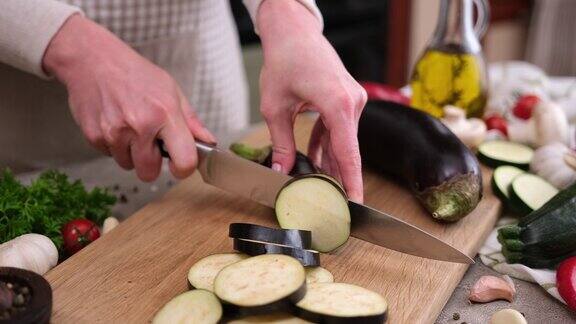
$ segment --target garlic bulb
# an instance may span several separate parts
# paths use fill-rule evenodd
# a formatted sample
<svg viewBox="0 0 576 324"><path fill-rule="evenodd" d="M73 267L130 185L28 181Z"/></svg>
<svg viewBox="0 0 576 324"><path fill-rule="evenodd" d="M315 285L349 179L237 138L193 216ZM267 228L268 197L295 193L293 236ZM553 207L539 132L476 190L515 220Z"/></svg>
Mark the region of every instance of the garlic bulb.
<svg viewBox="0 0 576 324"><path fill-rule="evenodd" d="M472 148L477 146L483 142L486 135L487 129L485 124L481 119L475 118L466 119L464 109L449 105L444 107L444 116L441 120L465 145Z"/></svg>
<svg viewBox="0 0 576 324"><path fill-rule="evenodd" d="M561 143L551 143L536 150L530 166L531 172L535 173L549 182L557 188L564 189L576 182L576 153L570 149L565 145Z"/></svg>
<svg viewBox="0 0 576 324"><path fill-rule="evenodd" d="M38 234L24 234L0 245L0 266L12 267L24 269L32 271L42 275L55 266L58 261L58 250L52 241L46 236Z"/></svg>
<svg viewBox="0 0 576 324"><path fill-rule="evenodd" d="M519 121L509 124L508 129L508 135L510 140L516 142L529 145L536 147L540 147L555 142L568 143L569 125L565 114L561 107L551 102L540 102L534 108L533 116L526 122Z"/></svg>

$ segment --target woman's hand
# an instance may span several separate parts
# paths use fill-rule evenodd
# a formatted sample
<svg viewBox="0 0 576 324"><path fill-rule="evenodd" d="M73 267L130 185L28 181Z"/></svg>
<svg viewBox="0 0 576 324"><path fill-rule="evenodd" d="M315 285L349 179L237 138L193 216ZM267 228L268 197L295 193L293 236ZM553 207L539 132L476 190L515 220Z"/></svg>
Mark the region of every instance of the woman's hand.
<svg viewBox="0 0 576 324"><path fill-rule="evenodd" d="M361 170L361 163L357 138L357 128L360 115L367 99L366 92L347 72L336 52L321 33L319 22L307 9L296 1L263 1L258 12L258 24L264 52L264 64L260 77L261 99L261 111L270 130L273 147L273 169L286 173L292 169L296 150L293 132L293 125L297 114L307 110L320 112L320 116L312 132L308 153L312 160L325 171L342 181L351 200L363 202L363 188Z"/></svg>
<svg viewBox="0 0 576 324"><path fill-rule="evenodd" d="M104 28L79 15L70 17L52 40L43 58L43 64L46 71L56 76L68 89L70 108L74 118L91 144L106 154L112 155L118 164L125 169L136 169L138 177L145 181L152 181L158 177L162 161L155 139L162 138L171 157L170 168L174 176L182 178L190 175L196 167L197 161L195 138L208 143L214 143L215 139L196 117L176 82L170 75L141 56Z"/></svg>

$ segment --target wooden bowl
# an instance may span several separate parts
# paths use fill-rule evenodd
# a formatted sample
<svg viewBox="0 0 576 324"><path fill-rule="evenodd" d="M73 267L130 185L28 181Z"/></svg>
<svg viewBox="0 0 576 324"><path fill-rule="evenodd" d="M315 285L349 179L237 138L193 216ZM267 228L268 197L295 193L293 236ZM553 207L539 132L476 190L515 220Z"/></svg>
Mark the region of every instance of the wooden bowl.
<svg viewBox="0 0 576 324"><path fill-rule="evenodd" d="M8 320L0 320L0 324L18 324L49 323L52 309L52 290L49 283L40 275L30 271L16 268L6 267L0 267L0 281L15 283L22 286L27 286L30 290L31 298L26 306L26 310L17 313Z"/></svg>

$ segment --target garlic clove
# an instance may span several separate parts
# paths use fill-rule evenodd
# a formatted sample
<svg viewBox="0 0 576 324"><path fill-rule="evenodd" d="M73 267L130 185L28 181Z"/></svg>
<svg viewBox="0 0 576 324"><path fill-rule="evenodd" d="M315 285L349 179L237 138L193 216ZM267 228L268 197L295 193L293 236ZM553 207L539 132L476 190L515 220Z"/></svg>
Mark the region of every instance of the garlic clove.
<svg viewBox="0 0 576 324"><path fill-rule="evenodd" d="M511 279L507 275L503 278L492 276L483 276L472 286L469 296L469 301L475 302L484 303L502 299L512 302L516 293L514 285Z"/></svg>
<svg viewBox="0 0 576 324"><path fill-rule="evenodd" d="M490 320L489 324L527 324L527 322L523 315L519 312L513 309L503 309L493 314Z"/></svg>
<svg viewBox="0 0 576 324"><path fill-rule="evenodd" d="M117 218L110 216L104 220L103 227L103 234L105 234L109 232L119 225L119 222Z"/></svg>

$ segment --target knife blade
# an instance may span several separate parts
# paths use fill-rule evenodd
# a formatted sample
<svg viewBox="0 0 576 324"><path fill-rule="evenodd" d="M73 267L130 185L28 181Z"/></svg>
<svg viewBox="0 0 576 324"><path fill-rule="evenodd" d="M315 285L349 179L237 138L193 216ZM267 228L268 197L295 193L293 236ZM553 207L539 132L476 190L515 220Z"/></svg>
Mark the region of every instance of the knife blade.
<svg viewBox="0 0 576 324"><path fill-rule="evenodd" d="M432 235L402 220L364 205L349 201L349 206L352 220L351 227L351 235L362 240L400 252L426 258L451 262L473 264L473 260L462 252ZM291 177L272 170L259 164L240 157L230 152L221 150L213 146L196 142L199 159L198 170L205 182L226 191L248 198L268 207L274 207L277 194ZM160 140L159 143L163 157L169 157Z"/></svg>

